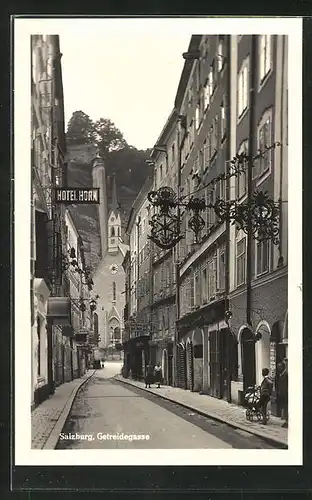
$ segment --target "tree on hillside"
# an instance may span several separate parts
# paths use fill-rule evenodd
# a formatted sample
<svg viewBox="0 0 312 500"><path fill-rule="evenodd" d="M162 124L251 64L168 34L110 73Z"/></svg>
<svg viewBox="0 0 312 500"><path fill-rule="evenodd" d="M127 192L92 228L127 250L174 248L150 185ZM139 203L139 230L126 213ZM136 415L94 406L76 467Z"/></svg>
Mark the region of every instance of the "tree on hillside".
<svg viewBox="0 0 312 500"><path fill-rule="evenodd" d="M126 186L131 189L132 189L137 193L142 186L149 172L151 167L146 161L148 157L148 153L146 151L138 150L134 147L128 145L117 151L112 151L107 158L108 173L115 173L117 186Z"/></svg>
<svg viewBox="0 0 312 500"><path fill-rule="evenodd" d="M90 117L82 111L80 110L74 112L71 118L68 123L66 137L68 144L89 144L95 142L95 137L94 124Z"/></svg>
<svg viewBox="0 0 312 500"><path fill-rule="evenodd" d="M95 141L103 157L106 158L109 153L113 151L117 151L127 146L126 140L124 138L122 133L115 125L110 119L100 118L94 125L94 135Z"/></svg>

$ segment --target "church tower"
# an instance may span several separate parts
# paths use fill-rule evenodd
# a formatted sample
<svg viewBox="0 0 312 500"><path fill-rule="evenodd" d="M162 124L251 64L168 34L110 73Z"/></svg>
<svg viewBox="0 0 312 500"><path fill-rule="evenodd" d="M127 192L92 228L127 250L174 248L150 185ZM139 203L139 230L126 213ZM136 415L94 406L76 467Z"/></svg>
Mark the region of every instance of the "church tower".
<svg viewBox="0 0 312 500"><path fill-rule="evenodd" d="M112 191L112 200L111 207L108 219L108 254L114 254L118 253L119 245L121 242L121 219L118 206L117 200L116 183L115 174L113 174L111 179L112 187L111 185Z"/></svg>
<svg viewBox="0 0 312 500"><path fill-rule="evenodd" d="M101 250L101 255L103 259L107 251L108 239L108 233L107 222L108 218L107 213L107 196L106 175L104 162L100 155L98 151L93 163L92 178L93 176L93 186L100 188L100 203L98 206L98 211L100 228Z"/></svg>

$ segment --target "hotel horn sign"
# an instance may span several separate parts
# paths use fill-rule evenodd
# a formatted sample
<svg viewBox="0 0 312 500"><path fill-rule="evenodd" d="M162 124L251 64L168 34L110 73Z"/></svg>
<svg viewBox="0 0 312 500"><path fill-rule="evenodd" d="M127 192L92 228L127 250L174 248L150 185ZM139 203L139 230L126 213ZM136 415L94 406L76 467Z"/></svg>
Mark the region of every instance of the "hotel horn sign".
<svg viewBox="0 0 312 500"><path fill-rule="evenodd" d="M63 204L100 204L100 188L80 188L74 187L76 188L54 188L55 202Z"/></svg>

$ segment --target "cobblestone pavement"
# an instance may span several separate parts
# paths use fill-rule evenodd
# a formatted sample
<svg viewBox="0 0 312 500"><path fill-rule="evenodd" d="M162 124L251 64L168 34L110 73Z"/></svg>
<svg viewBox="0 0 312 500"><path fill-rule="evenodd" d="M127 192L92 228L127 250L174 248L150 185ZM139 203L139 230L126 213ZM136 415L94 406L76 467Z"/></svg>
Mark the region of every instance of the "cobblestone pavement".
<svg viewBox="0 0 312 500"><path fill-rule="evenodd" d="M73 397L75 392L83 382L91 376L94 371L89 369L83 377L63 384L56 388L55 393L46 400L44 401L33 410L31 414L32 436L31 449L42 449L44 446L60 418L63 411L70 398Z"/></svg>
<svg viewBox="0 0 312 500"><path fill-rule="evenodd" d="M271 415L268 425L264 425L257 422L250 422L246 420L244 408L213 397L170 386L163 386L159 389L155 386L150 389L145 389L145 384L131 379L126 379L119 375L115 379L126 383L162 397L176 403L184 405L191 409L198 411L210 417L241 429L263 438L269 438L283 446L287 446L288 433L288 429L282 427L283 421L279 418Z"/></svg>
<svg viewBox="0 0 312 500"><path fill-rule="evenodd" d="M158 403L159 399L146 394L133 387L127 387L108 376L108 371L99 369L95 374L82 388L78 393L67 420L60 435L56 449L184 449L231 449L235 443L228 442L228 433L226 429L218 433L212 428L194 423L180 414L181 406L175 412L172 403L162 404Z"/></svg>

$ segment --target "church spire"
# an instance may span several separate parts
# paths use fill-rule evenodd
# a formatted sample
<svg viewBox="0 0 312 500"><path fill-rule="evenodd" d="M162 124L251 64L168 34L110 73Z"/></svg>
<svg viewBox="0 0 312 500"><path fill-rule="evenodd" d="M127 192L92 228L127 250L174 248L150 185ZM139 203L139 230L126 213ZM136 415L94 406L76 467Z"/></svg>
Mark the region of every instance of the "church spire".
<svg viewBox="0 0 312 500"><path fill-rule="evenodd" d="M98 206L98 211L100 228L101 248L101 253L102 259L105 255L107 250L108 242L108 229L107 224L108 220L107 199L106 173L105 169L105 165L103 160L98 149L97 149L93 163L92 175L93 179L93 186L100 188L100 203Z"/></svg>
<svg viewBox="0 0 312 500"><path fill-rule="evenodd" d="M112 199L111 210L115 212L117 214L118 209L117 196L116 183L116 179L115 172L112 176Z"/></svg>

